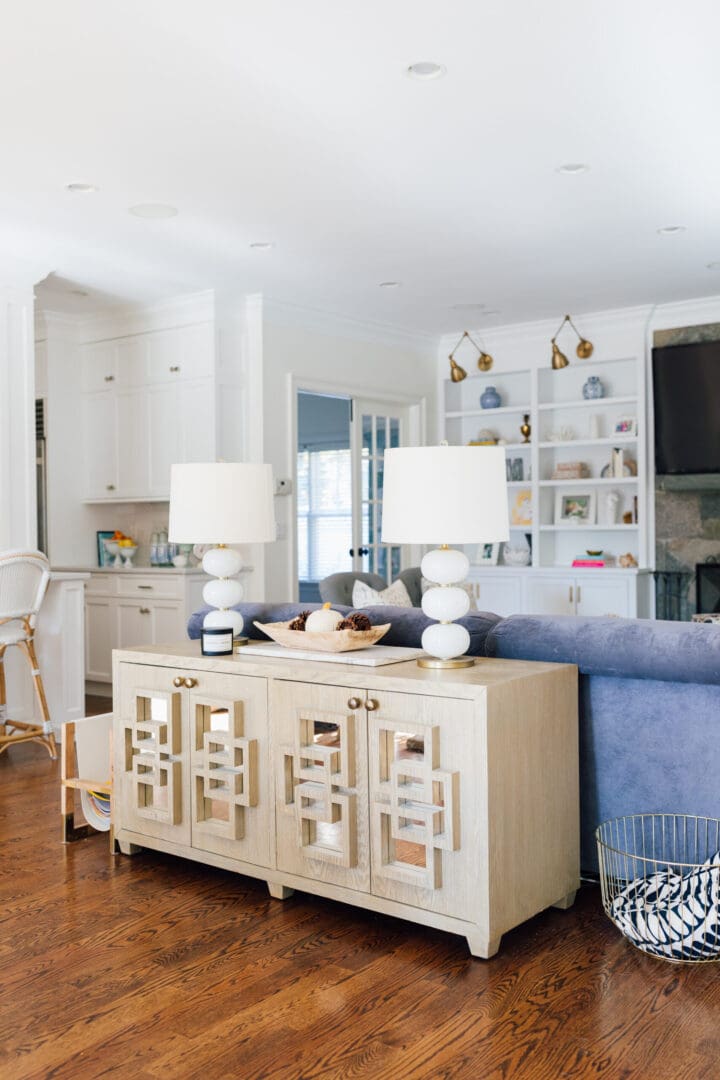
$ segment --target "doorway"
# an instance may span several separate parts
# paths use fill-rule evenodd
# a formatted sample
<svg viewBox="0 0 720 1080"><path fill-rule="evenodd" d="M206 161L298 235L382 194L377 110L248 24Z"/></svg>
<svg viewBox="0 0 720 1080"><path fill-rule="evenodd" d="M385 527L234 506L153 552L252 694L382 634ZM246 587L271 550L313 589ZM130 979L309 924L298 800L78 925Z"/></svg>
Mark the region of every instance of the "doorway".
<svg viewBox="0 0 720 1080"><path fill-rule="evenodd" d="M384 455L386 449L408 444L410 407L345 395L305 391L297 391L297 457L296 461L297 495L297 577L300 603L320 601L319 583L330 574L346 570L377 573L388 585L397 576L403 565L403 552L400 547L381 544Z"/></svg>

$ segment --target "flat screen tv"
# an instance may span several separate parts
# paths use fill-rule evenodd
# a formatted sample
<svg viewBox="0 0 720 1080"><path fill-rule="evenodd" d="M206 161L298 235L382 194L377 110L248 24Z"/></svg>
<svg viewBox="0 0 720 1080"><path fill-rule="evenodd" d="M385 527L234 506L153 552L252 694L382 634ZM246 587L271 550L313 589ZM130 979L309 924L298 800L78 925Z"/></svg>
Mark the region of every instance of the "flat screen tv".
<svg viewBox="0 0 720 1080"><path fill-rule="evenodd" d="M660 475L720 473L720 342L702 343L654 348L652 352L653 371L656 472Z"/></svg>

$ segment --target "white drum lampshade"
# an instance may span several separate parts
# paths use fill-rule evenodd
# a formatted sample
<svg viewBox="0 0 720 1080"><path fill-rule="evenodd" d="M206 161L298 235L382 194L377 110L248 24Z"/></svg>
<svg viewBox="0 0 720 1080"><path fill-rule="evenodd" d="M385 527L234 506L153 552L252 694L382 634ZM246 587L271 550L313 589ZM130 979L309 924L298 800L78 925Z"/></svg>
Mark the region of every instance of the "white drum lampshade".
<svg viewBox="0 0 720 1080"><path fill-rule="evenodd" d="M229 610L242 599L244 589L236 577L242 567L242 559L238 551L224 545L269 542L276 539L273 493L272 466L264 464L233 463L219 462L172 465L171 471L169 528L168 533L170 542L217 545L205 554L202 564L204 572L219 580L209 581L203 589L203 600L216 609L206 614L203 625L209 628L231 626L234 638L238 638L244 626L240 612Z"/></svg>
<svg viewBox="0 0 720 1080"><path fill-rule="evenodd" d="M469 596L459 585L467 575L470 563L464 552L449 548L449 544L490 543L506 541L509 535L505 451L500 447L441 446L390 449L385 451L382 543L439 545L424 556L421 565L422 575L439 586L425 591L422 602L423 612L439 622L423 631L422 646L431 658L418 661L422 666L444 667L470 666L475 660L464 656L470 644L468 630L453 622L469 611Z"/></svg>

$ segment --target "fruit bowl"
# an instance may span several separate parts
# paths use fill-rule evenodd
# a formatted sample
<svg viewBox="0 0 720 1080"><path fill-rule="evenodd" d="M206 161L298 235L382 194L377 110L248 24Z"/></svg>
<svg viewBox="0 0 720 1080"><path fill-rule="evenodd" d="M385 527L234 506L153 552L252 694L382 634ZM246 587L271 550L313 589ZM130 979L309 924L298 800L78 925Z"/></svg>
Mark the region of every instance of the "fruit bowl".
<svg viewBox="0 0 720 1080"><path fill-rule="evenodd" d="M121 565L120 552L120 547L118 541L112 540L105 540L104 544L107 555L113 560L107 565L114 567L118 567Z"/></svg>
<svg viewBox="0 0 720 1080"><path fill-rule="evenodd" d="M376 625L365 631L351 630L347 629L323 632L318 632L289 629L290 621L265 624L255 621L254 625L274 641L288 648L300 650L315 650L327 652L342 652L363 649L377 643L390 629L391 624Z"/></svg>
<svg viewBox="0 0 720 1080"><path fill-rule="evenodd" d="M127 545L119 544L119 553L123 560L123 566L129 569L132 565L132 560L138 549L138 545Z"/></svg>

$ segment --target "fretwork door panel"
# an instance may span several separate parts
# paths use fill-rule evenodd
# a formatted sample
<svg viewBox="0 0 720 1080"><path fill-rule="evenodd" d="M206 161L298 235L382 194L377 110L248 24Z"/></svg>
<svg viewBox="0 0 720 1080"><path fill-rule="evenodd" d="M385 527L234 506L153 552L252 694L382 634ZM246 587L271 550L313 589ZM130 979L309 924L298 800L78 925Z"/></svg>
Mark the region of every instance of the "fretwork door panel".
<svg viewBox="0 0 720 1080"><path fill-rule="evenodd" d="M477 763L477 717L470 702L383 691L375 695L378 707L369 714L370 832L373 894L461 918L475 918L481 904L478 843L482 828L484 799L476 784L465 778L483 775Z"/></svg>
<svg viewBox="0 0 720 1080"><path fill-rule="evenodd" d="M272 786L270 781L267 697L266 679L213 673L200 678L198 688L189 692L190 759L193 847L264 866L274 866L272 836L273 825Z"/></svg>
<svg viewBox="0 0 720 1080"><path fill-rule="evenodd" d="M119 712L122 736L114 742L114 798L118 801L122 827L181 844L190 844L190 794L187 782L188 751L186 738L183 698L181 691L173 687L171 671L151 666L128 664L120 667L120 693L116 708Z"/></svg>
<svg viewBox="0 0 720 1080"><path fill-rule="evenodd" d="M273 749L277 778L276 803L277 867L287 872L365 891L370 887L367 798L367 720L362 690L276 680L272 682L270 710L273 727Z"/></svg>

